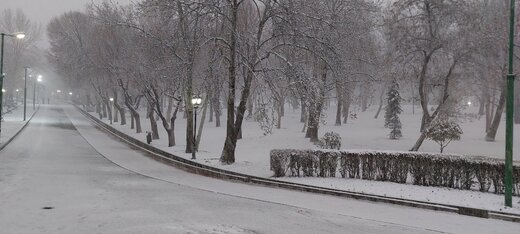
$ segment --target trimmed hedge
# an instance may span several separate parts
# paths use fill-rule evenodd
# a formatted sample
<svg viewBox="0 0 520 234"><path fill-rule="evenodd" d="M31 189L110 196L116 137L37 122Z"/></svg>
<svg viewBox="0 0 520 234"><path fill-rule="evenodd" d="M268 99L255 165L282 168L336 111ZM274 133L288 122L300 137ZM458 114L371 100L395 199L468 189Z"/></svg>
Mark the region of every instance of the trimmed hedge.
<svg viewBox="0 0 520 234"><path fill-rule="evenodd" d="M472 189L487 192L504 193L504 160L478 156L465 156L449 154L443 154L416 152L364 151L314 150L300 150L286 149L284 150L271 150L270 155L271 169L276 177L290 176L321 177L336 177L337 171L342 178L350 178L381 181L387 181L399 183L410 183L415 185L445 187L468 190ZM513 170L513 189L515 195L520 196L520 165L515 163Z"/></svg>

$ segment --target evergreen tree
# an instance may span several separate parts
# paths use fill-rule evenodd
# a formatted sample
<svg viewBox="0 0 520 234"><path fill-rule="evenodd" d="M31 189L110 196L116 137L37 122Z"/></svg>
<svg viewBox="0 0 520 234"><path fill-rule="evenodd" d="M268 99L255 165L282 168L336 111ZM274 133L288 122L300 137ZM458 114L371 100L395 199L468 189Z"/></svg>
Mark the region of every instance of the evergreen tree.
<svg viewBox="0 0 520 234"><path fill-rule="evenodd" d="M387 92L387 104L385 108L385 127L390 129L391 131L389 135L390 139L398 139L402 137L401 128L402 126L398 115L402 113L402 110L400 105L401 99L399 92L399 85L396 80L393 80L392 83Z"/></svg>

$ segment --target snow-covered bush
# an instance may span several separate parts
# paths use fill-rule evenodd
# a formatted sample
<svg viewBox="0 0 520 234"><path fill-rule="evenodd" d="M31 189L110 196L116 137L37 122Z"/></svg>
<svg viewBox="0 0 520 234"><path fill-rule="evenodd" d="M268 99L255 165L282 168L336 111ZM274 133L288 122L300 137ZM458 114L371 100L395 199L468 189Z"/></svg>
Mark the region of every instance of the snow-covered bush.
<svg viewBox="0 0 520 234"><path fill-rule="evenodd" d="M451 141L456 140L460 140L461 136L463 132L459 125L454 121L446 117L440 117L434 119L426 130L426 137L431 140L435 141L436 143L440 145L440 152L442 153L444 149Z"/></svg>
<svg viewBox="0 0 520 234"><path fill-rule="evenodd" d="M285 176L287 171L290 171L290 176L336 177L336 171L344 178L353 178L401 183L411 183L417 185L455 188L468 190L472 189L487 192L504 193L504 162L501 160L485 157L444 154L413 152L367 151L350 151L328 150L271 150L271 170L275 173L275 177ZM514 164L514 193L520 196L520 165Z"/></svg>
<svg viewBox="0 0 520 234"><path fill-rule="evenodd" d="M341 147L341 137L338 133L332 132L327 132L319 141L317 144L318 146L319 147L323 149L335 149L339 150Z"/></svg>

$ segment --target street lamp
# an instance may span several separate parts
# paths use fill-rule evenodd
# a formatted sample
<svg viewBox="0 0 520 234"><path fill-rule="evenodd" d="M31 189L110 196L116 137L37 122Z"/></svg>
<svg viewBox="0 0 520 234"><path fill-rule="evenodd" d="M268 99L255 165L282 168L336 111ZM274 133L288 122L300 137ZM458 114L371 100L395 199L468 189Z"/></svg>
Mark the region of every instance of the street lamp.
<svg viewBox="0 0 520 234"><path fill-rule="evenodd" d="M110 124L114 123L112 122L113 120L112 121L113 117L113 110L112 112L113 106L114 98L109 98L110 104L110 111L109 115L110 113L110 119L109 117L110 121ZM72 92L68 93L71 95L72 95Z"/></svg>
<svg viewBox="0 0 520 234"><path fill-rule="evenodd" d="M12 37L14 37L18 39L22 39L26 36L23 32L19 32L17 33L0 33L1 38L0 47L0 89L3 89L3 80L5 76L5 74L3 70L4 50L4 40L5 36ZM3 92L0 92L0 135L1 133L1 122L2 118L3 102Z"/></svg>
<svg viewBox="0 0 520 234"><path fill-rule="evenodd" d="M194 128L193 135L192 154L192 159L196 159L196 153L197 149L196 144L196 132L197 126L196 128L197 120L197 110L200 106L202 102L202 100L199 95L194 97L193 96L191 102L194 109Z"/></svg>
<svg viewBox="0 0 520 234"><path fill-rule="evenodd" d="M37 82L42 82L43 80L42 75L38 75L36 78L35 82L34 80L33 93L33 110L35 110L36 96L36 90Z"/></svg>
<svg viewBox="0 0 520 234"><path fill-rule="evenodd" d="M509 48L507 84L507 88L506 95L507 93L506 106L506 134L505 157L505 205L512 208L513 178L513 129L514 107L514 88L515 76L513 68L514 50L515 7L515 0L510 0L510 13L509 44Z"/></svg>

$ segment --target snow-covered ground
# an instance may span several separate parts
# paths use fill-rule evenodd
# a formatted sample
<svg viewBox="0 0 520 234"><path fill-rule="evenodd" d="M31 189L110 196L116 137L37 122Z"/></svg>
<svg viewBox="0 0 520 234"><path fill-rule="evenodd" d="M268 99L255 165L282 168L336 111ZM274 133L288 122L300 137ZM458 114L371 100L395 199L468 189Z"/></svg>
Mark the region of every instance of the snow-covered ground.
<svg viewBox="0 0 520 234"><path fill-rule="evenodd" d="M385 233L399 233L428 231L454 233L490 233L517 232L520 228L520 224L465 216L449 213L426 210L379 203L340 198L334 196L320 195L282 189L277 189L219 180L191 174L168 166L144 156L141 152L134 150L105 133L94 128L88 120L72 109L66 109L66 113L81 134L100 154L121 167L149 177L201 190L213 192L215 198L219 198L222 194L262 201L269 207L272 203L285 205L289 210L296 207L296 212L304 216L311 217L315 215L325 215L316 221L328 218L332 214L339 214L345 222L350 222L354 219L363 222L367 220L384 223L389 228L373 228L371 224L364 228L357 224L347 227L337 226L341 229L338 233L368 233L372 232ZM308 225L304 224L300 227L289 229L279 222L288 221L286 216L280 220L275 220L279 215L277 209L264 211L254 208L250 211L257 213L274 213L268 224L272 230L267 233L327 233L330 225L336 226L335 220L321 227L317 232L315 228L307 229ZM395 225L412 229L395 230ZM218 229L207 232L212 233L220 233ZM297 219L289 222L297 223L303 220ZM262 217L254 222L263 223ZM231 224L219 224L221 228ZM239 217L236 222L240 223L243 217ZM231 231L220 231L224 233L235 233ZM249 232L238 229L240 233ZM219 214L210 217L224 216ZM243 228L250 224L243 224ZM205 227L206 223L199 226ZM209 218L206 222L214 218Z"/></svg>
<svg viewBox="0 0 520 234"><path fill-rule="evenodd" d="M232 165L220 165L219 158L225 137L225 114L221 119L222 127L217 128L214 123L206 122L200 146L200 150L197 154L197 161L220 168L263 177L269 177L274 175L269 169L269 150L274 149L294 148L299 149L306 149L315 147L306 139L301 131L302 125L299 121L299 110L292 110L287 107L285 116L282 122L282 129L274 129L273 134L264 135L258 124L251 120L245 121L243 129L243 139L238 142L236 154L236 163ZM503 195L473 191L465 191L446 188L437 188L382 182L335 178L278 178L282 180L325 187L417 200L497 210L506 210L515 213L520 213L520 197L514 197L514 209L508 209L503 206ZM320 127L320 136L329 131L337 132L342 136L342 149L366 149L407 151L414 144L419 135L419 130L421 114L420 109L416 107L415 114L412 113L412 107L405 105L403 113L400 117L403 125L403 133L404 137L399 140L390 140L387 136L389 130L384 127L383 111L378 119L374 119L375 107L363 113L353 110L357 115L357 119L350 119L348 124L340 126L334 126L334 105L328 108L326 124ZM465 119L461 124L464 134L461 140L453 142L446 148L444 152L471 155L479 155L497 158L504 158L504 121L498 130L496 142L485 142L484 137L484 118L481 119ZM153 141L152 145L185 158L191 158L191 154L184 154L186 141L185 132L186 123L180 112L176 124L176 136L177 146L167 147L166 133L159 120L158 125L161 139ZM118 123L112 123L115 128L141 141L145 141L145 134L135 134L134 130L130 130L130 125L122 126ZM425 141L420 151L439 152L439 147L435 142ZM149 121L141 113L143 132L150 131ZM520 161L520 149L515 149L514 154L515 161ZM466 113L470 114L478 112L477 108L467 108ZM520 138L516 137L514 146L520 146ZM520 132L520 125L515 125L515 132ZM103 120L108 123L107 119Z"/></svg>
<svg viewBox="0 0 520 234"><path fill-rule="evenodd" d="M15 109L9 112L4 114L3 118L4 120L2 123L1 127L0 142L0 146L10 139L22 128L25 123L23 120L23 103ZM27 105L27 111L26 116L27 120L33 115L32 103ZM6 109L3 110L6 111Z"/></svg>
<svg viewBox="0 0 520 234"><path fill-rule="evenodd" d="M71 107L66 107L65 112L57 106L43 106L21 135L0 152L0 233L427 233L438 232L461 233L517 233L520 229L517 223L471 217L456 214L341 198L223 181L191 174L154 161L97 129L87 120Z"/></svg>

